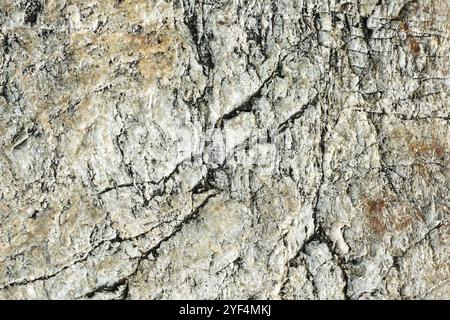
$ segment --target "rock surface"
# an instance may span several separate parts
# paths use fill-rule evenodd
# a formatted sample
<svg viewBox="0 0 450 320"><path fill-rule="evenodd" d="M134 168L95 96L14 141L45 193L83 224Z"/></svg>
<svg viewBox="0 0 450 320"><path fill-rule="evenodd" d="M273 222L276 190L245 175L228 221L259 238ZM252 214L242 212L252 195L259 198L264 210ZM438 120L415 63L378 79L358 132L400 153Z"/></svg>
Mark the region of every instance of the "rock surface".
<svg viewBox="0 0 450 320"><path fill-rule="evenodd" d="M446 0L88 0L1 0L0 13L0 298L5 299L267 299L450 299L450 267L449 116L450 3Z"/></svg>

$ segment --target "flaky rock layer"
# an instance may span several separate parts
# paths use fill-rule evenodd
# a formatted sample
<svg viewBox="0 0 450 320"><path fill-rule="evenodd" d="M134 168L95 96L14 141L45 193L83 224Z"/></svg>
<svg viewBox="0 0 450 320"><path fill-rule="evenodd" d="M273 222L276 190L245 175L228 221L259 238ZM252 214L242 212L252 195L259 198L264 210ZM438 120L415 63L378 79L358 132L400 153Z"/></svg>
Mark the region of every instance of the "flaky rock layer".
<svg viewBox="0 0 450 320"><path fill-rule="evenodd" d="M449 238L449 171L450 3L446 0L213 0L1 0L0 13L0 299L450 299Z"/></svg>

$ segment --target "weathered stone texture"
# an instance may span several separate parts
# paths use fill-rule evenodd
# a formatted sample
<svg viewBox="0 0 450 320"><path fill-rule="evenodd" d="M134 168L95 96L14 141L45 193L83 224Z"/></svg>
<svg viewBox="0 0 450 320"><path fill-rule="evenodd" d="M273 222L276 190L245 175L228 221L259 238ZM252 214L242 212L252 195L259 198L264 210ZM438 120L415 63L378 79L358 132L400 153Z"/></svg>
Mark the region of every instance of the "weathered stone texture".
<svg viewBox="0 0 450 320"><path fill-rule="evenodd" d="M211 299L345 299L449 299L450 132L449 128L450 2L444 0L0 0L0 299L170 299L174 298Z"/></svg>

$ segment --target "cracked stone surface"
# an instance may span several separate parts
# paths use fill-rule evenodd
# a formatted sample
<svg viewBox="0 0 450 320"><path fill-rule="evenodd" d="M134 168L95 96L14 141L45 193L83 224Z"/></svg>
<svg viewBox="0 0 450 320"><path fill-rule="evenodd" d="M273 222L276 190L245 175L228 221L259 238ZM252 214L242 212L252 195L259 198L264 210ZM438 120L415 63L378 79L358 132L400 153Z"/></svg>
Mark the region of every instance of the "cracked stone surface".
<svg viewBox="0 0 450 320"><path fill-rule="evenodd" d="M0 0L0 299L450 299L450 207L449 176L450 2L446 0L14 0Z"/></svg>

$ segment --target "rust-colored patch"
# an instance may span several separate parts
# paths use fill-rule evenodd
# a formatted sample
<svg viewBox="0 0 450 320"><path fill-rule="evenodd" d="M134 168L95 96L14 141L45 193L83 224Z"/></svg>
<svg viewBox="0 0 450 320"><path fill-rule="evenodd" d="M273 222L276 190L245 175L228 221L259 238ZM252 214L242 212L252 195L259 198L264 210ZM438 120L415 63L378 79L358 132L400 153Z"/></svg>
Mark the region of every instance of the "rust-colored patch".
<svg viewBox="0 0 450 320"><path fill-rule="evenodd" d="M414 171L424 179L427 181L430 181L432 177L432 169L428 166L424 164L420 163L416 164L418 165L413 166Z"/></svg>
<svg viewBox="0 0 450 320"><path fill-rule="evenodd" d="M401 215L393 225L395 230L400 231L404 230L405 229L413 223L413 219L411 214L403 214L405 215Z"/></svg>
<svg viewBox="0 0 450 320"><path fill-rule="evenodd" d="M421 51L420 46L420 45L412 36L410 37L409 38L409 43L411 52L415 55L419 55Z"/></svg>
<svg viewBox="0 0 450 320"><path fill-rule="evenodd" d="M435 154L439 157L442 157L445 153L446 149L446 145L444 143L438 142L438 143L433 145L432 148L433 149Z"/></svg>
<svg viewBox="0 0 450 320"><path fill-rule="evenodd" d="M173 40L172 36L168 30L162 30L151 34L137 35L121 34L117 33L106 36L103 40L108 46L110 53L114 55L120 54L121 52L132 51L138 52L140 55L140 59L138 63L139 70L142 76L147 80L152 81L158 78L166 76L171 72L173 63L175 59L175 54L171 45Z"/></svg>
<svg viewBox="0 0 450 320"><path fill-rule="evenodd" d="M399 27L400 31L405 32L407 36L407 40L409 44L410 51L416 56L420 54L421 50L420 45L417 41L411 34L408 23L405 21L400 21L400 23Z"/></svg>
<svg viewBox="0 0 450 320"><path fill-rule="evenodd" d="M376 199L374 200L368 200L366 203L367 211L368 225L371 230L375 233L379 235L384 235L387 229L384 216L386 208L386 204L384 200L380 199Z"/></svg>
<svg viewBox="0 0 450 320"><path fill-rule="evenodd" d="M400 25L399 27L401 31L405 32L409 32L409 27L407 23L408 22L402 21L401 20Z"/></svg>
<svg viewBox="0 0 450 320"><path fill-rule="evenodd" d="M442 141L435 137L433 137L428 140L414 140L410 142L408 146L409 150L414 156L419 158L426 156L436 156L440 158L443 157L447 149L447 145L445 141Z"/></svg>
<svg viewBox="0 0 450 320"><path fill-rule="evenodd" d="M423 221L423 219L418 209L414 207L409 203L398 199L396 195L389 192L384 192L382 197L378 197L366 198L364 202L366 223L370 231L377 236L382 236L388 232L402 231L409 227L416 222Z"/></svg>
<svg viewBox="0 0 450 320"><path fill-rule="evenodd" d="M66 80L75 82L85 86L91 86L108 81L108 79L115 76L114 71L116 67L113 61L121 61L124 63L132 63L137 60L137 69L144 79L147 85L154 83L157 79L166 77L171 73L176 56L176 33L172 30L166 27L144 34L132 34L120 32L108 33L98 35L88 32L80 32L72 36L70 50L73 55L73 60L77 62L79 70L73 70L76 75L74 80L70 78Z"/></svg>

